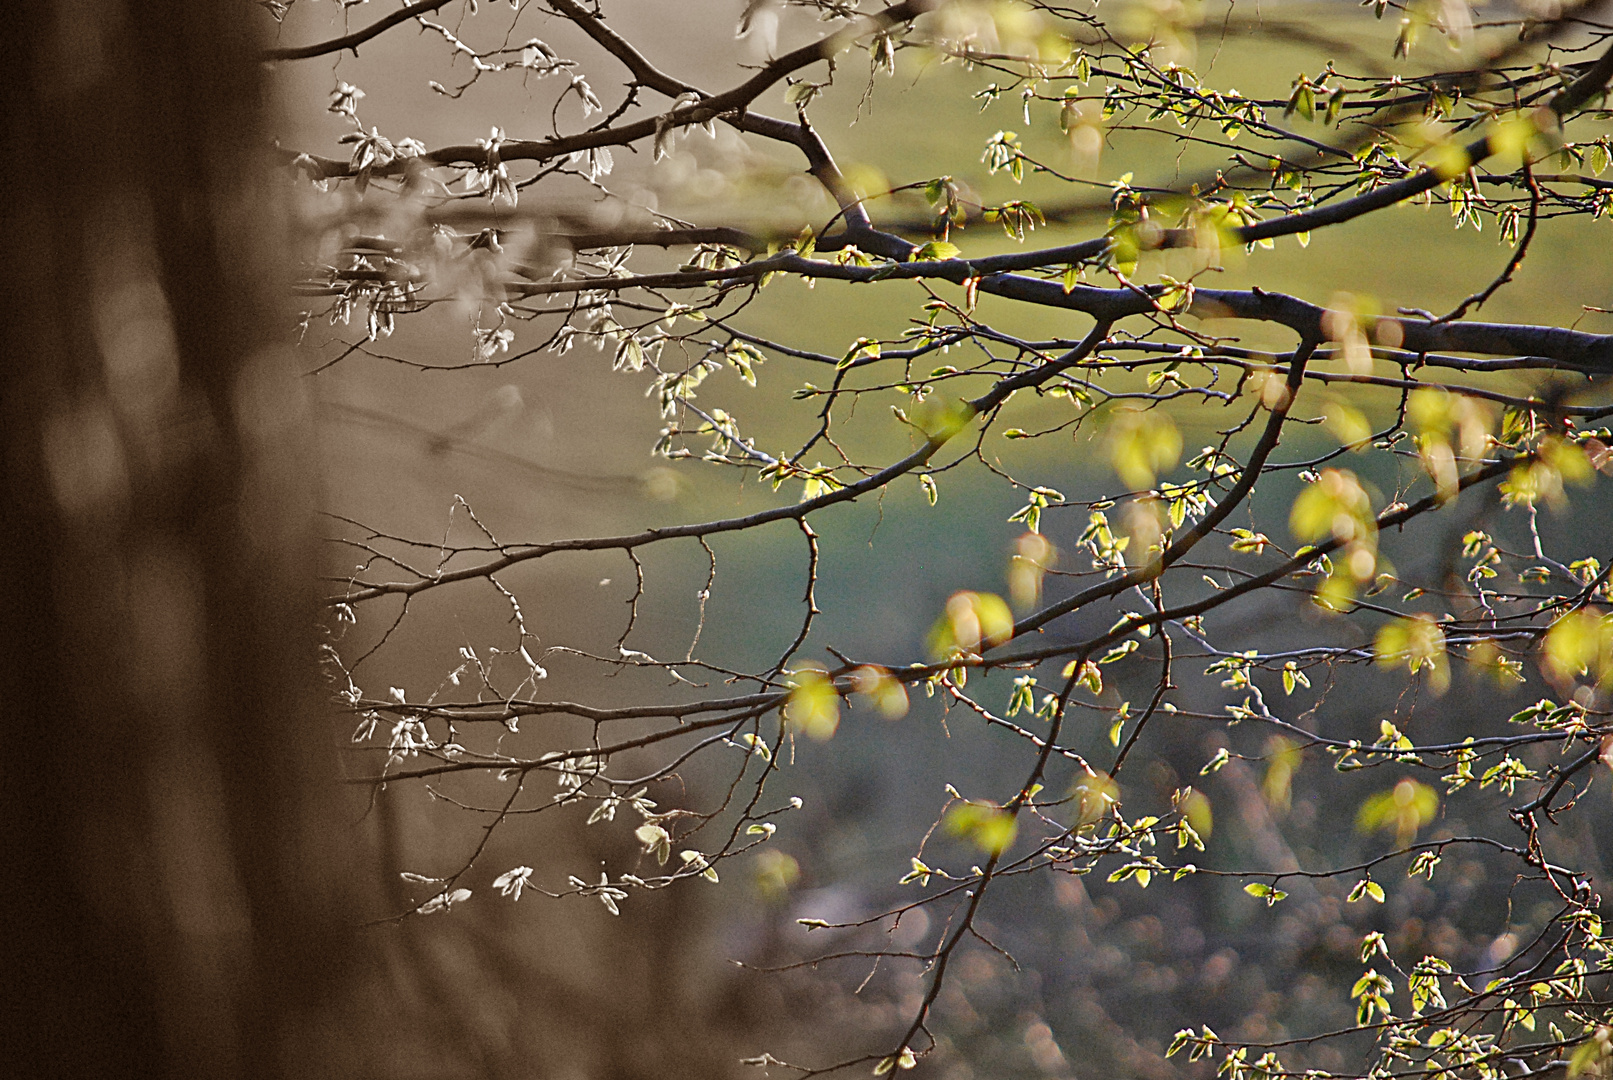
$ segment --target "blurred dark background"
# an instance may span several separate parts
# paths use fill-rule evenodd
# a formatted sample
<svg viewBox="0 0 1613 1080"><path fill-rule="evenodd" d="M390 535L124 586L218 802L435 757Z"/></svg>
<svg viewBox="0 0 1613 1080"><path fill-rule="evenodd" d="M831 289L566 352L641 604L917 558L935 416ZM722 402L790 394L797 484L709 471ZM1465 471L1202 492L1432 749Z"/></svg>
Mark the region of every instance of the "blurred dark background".
<svg viewBox="0 0 1613 1080"><path fill-rule="evenodd" d="M345 713L299 689L298 628L313 621L312 566L337 580L354 570L352 549L309 544L307 503L393 536L472 542L466 506L502 541L539 541L705 519L789 499L714 468L649 457L662 422L645 385L590 348L441 372L360 353L309 376L361 333L314 316L299 349L279 235L316 254L388 222L387 194L320 193L250 156L257 134L332 157L344 124L324 109L338 80L365 90L358 116L391 137L463 144L500 125L514 138L543 134L562 82L486 76L455 101L427 88L464 79L440 38L403 28L352 53L239 74L256 44L182 4L161 18L93 5L15 33L8 99L32 104L8 120L13 145L42 161L52 118L103 139L61 166L74 184L8 190L18 321L6 344L28 386L5 397L24 455L6 518L52 541L9 568L7 700L49 701L72 671L71 705L30 706L4 780L19 847L20 962L63 973L54 996L21 989L13 1017L99 1016L69 1041L89 1072L117 1061L124 1073L605 1078L754 1075L760 1053L807 1065L890 1047L925 988L913 963L852 961L760 973L838 948L928 948L942 929L939 909L857 931L806 931L796 920L869 918L912 894L896 884L954 784L972 796L1006 798L1024 778L1027 746L920 695L900 722L853 710L831 743L799 742L767 801L803 800L763 852L725 865L722 881L630 896L616 917L591 898L499 897L491 880L521 864L546 888L644 863L627 817L586 827L578 810L505 821L465 882L474 897L445 913L396 919L427 896L400 874L449 874L478 842L486 818L448 800L485 805L492 779L330 793L333 752L364 772ZM1029 875L995 885L975 943L962 950L931 1025L940 1047L919 1069L940 1077L1163 1077L1205 1070L1161 1055L1176 1028L1205 1023L1226 1038L1275 1040L1351 1026L1361 936L1377 929L1403 968L1430 953L1468 970L1506 959L1553 911L1548 893L1495 858L1454 849L1432 883L1384 872L1385 903L1344 903L1352 879L1295 884L1275 908L1253 901L1233 877L1107 885L1103 876ZM932 509L914 484L813 518L821 538L820 619L803 654L918 660L927 627L955 589L1002 591L1019 499L979 469L948 472ZM1313 754L1280 784L1267 730L1212 719L1242 696L1179 665L1178 716L1160 716L1122 781L1127 814L1162 813L1176 787L1197 786L1215 810L1203 866L1280 871L1362 861L1389 843L1353 829L1358 802L1402 773L1340 774ZM1125 143L1079 161L1048 115L1025 127L1016 101L973 102L987 74L903 63L865 105L854 73L814 104L813 120L849 172L898 184L950 173L989 199L1072 197L1041 177L1019 189L979 165L981 145L1001 127L1091 179L1168 182L1194 160L1169 141ZM1441 311L1489 280L1506 256L1491 233L1454 232L1444 210L1408 206L1318 234L1309 247L1230 255L1217 283L1255 283L1324 301L1338 292ZM138 463L97 487L106 460L86 450L77 503L39 455L49 415L69 415L66 440L91 447L119 385L90 329L117 282L80 294L111 257L167 296L182 408L206 416L178 473ZM624 151L609 184L625 202L705 222L824 219L831 209L787 155L722 131L683 139L657 168ZM714 540L717 568L698 655L725 668L766 668L799 628L804 562L799 534L785 526ZM476 584L425 595L353 676L367 693L446 694L463 649L511 646L507 599ZM624 626L634 570L621 555L580 554L526 564L502 576L542 644L610 654ZM924 297L911 285L877 291L778 281L740 319L746 329L838 357L855 337L899 334ZM1485 308L1485 317L1603 329L1610 272L1602 233L1547 221L1517 281ZM676 1L611 6L612 24L675 75L720 88L765 44L732 36L741 4ZM1160 8L1190 65L1247 93L1277 93L1330 52L1194 16ZM1412 704L1400 678L1344 667L1291 696L1259 679L1273 710L1313 731L1368 742ZM681 657L697 625L708 563L697 547L645 550L646 592L630 648ZM813 422L789 396L818 370L775 354L752 391L725 372L700 392L771 449L797 443ZM1419 702L1414 737L1434 742L1504 730L1506 715L1551 691L1537 680L1507 693L1459 673L1445 698ZM542 36L614 104L620 81L610 62L558 21L492 4L464 20L452 4L441 17L475 44ZM1242 605L1217 627L1238 649L1350 641L1350 629L1297 598L1275 596ZM1114 484L1097 444L998 442L991 451L1020 478L1092 500ZM1475 526L1522 545L1517 517L1481 501L1383 541L1404 579L1444 578L1439 552ZM554 652L542 696L616 704L668 693L667 679ZM477 312L448 308L401 322L373 351L427 366L465 365ZM1266 5L1270 20L1318 27L1386 62L1394 32L1341 9ZM1580 553L1613 522L1596 488L1541 521L1547 543ZM740 754L726 749L652 791L662 808L709 806ZM1446 803L1433 835L1505 831L1503 798L1470 789ZM1601 871L1606 795L1592 791L1593 809L1552 835L1565 863ZM377 13L300 0L279 27L283 44L319 40ZM578 185L526 194L523 214L633 217ZM981 315L1024 335L1077 337L1087 326L985 300ZM903 449L906 436L871 408L847 425L847 444L872 459ZM398 611L378 602L330 641L349 659L379 640ZM1146 696L1158 669L1141 654L1108 669L1111 701ZM1288 1064L1339 1071L1365 1049L1347 1039L1296 1050ZM176 639L209 658L204 671L138 680ZM1253 505L1253 526L1279 534L1294 488L1272 483ZM1104 710L1068 740L1097 766L1113 760ZM118 439L174 438L171 414L117 419ZM1050 512L1045 529L1072 562L1085 511ZM197 210L247 174L272 177L229 212ZM154 823L155 855L104 831L118 817ZM186 581L202 582L193 623L138 622L138 611L185 611ZM536 725L500 745L537 753L572 733ZM85 923L112 927L80 956L55 947ZM925 859L962 870L976 855L938 839ZM1182 414L1190 451L1226 418ZM236 915L196 914L183 898L217 893ZM1055 636L1109 626L1118 607L1087 613ZM778 41L804 40L817 23L786 11ZM51 1044L37 1074L72 1074L75 1059ZM87 970L107 973L99 997L67 1001ZM1332 445L1311 429L1284 450L1295 460ZM64 715L85 726L90 762L59 732ZM984 252L1010 243L983 230L953 238ZM100 48L110 60L85 80L73 61ZM1219 747L1251 758L1199 776ZM1092 236L1102 216L1032 242ZM106 536L119 551L159 553L104 566ZM1000 709L1011 680L998 675L981 692ZM656 759L624 754L616 767L646 773ZM180 244L171 222L211 222ZM275 613L244 627L233 604ZM352 537L349 523L325 518L315 531ZM129 101L189 102L170 116ZM1386 498L1401 480L1362 470ZM1151 270L1181 273L1180 256L1162 253ZM173 706L182 686L207 688L191 706ZM147 170L112 170L105 146ZM78 591L86 573L121 599ZM1360 407L1383 417L1393 399L1362 397Z"/></svg>
<svg viewBox="0 0 1613 1080"><path fill-rule="evenodd" d="M788 965L826 950L929 947L941 930L939 909L861 931L805 931L795 919L866 919L910 896L896 884L954 784L973 796L1006 798L1023 778L1028 748L919 696L899 723L853 711L832 743L799 743L767 800L804 799L772 843L800 872L781 890L778 862L755 859L718 885L630 896L617 919L590 899L505 901L488 891L451 913L380 928L411 1021L398 1037L398 1066L469 1075L740 1075L737 1058L764 1053L809 1065L886 1048L914 1011L925 986L912 962L845 961L769 974L735 966ZM1436 954L1461 971L1501 961L1554 911L1548 892L1477 849L1454 849L1432 884L1385 869L1386 903L1344 903L1353 880L1286 883L1291 898L1267 909L1230 877L1110 886L1103 876L1038 875L1000 882L980 928L997 947L966 946L934 1015L939 1051L919 1068L946 1078L1209 1074L1162 1052L1177 1028L1205 1023L1226 1038L1272 1041L1350 1027L1362 936L1380 930L1403 968ZM492 368L432 373L356 356L314 378L328 506L389 534L470 537L457 496L504 542L617 532L756 509L779 498L716 468L649 458L661 421L641 379L609 371L609 356L583 348ZM1215 720L1243 695L1187 674L1205 662L1178 665L1180 715L1157 720L1122 785L1128 814L1164 813L1173 790L1189 783L1208 794L1215 818L1209 853L1180 853L1204 866L1272 870L1347 865L1385 850L1389 839L1354 830L1359 801L1401 778L1393 768L1339 775L1321 755L1303 757L1286 788L1272 776L1270 731ZM922 635L954 589L1002 591L1019 499L979 469L948 472L932 510L914 485L813 518L821 537L820 618L803 655L828 659L821 646L896 663L923 657ZM1046 114L1026 128L1016 99L972 101L992 74L906 62L864 102L864 79L850 62L811 114L844 168L876 189L948 173L988 201L1026 196L1050 205L1091 194L1032 176L1021 189L979 165L982 144L1001 127L1021 131L1029 151L1104 183L1130 171L1144 184L1192 173L1194 148L1117 134L1100 158L1080 157ZM1487 281L1507 255L1491 233L1455 232L1444 208L1402 207L1315 235L1309 247L1229 254L1215 284L1255 283L1320 301L1350 293L1365 305L1446 308ZM321 111L335 79L366 90L359 117L390 135L463 143L497 123L513 137L544 133L558 86L485 78L453 101L424 85L463 81L431 34L407 35L344 57L279 70L286 144L327 153L341 123ZM700 222L824 220L832 208L785 153L723 131L682 139L659 167L623 151L608 183L624 202ZM798 629L804 565L799 535L784 527L713 540L718 565L698 655L728 669L765 668ZM1386 68L1394 30L1335 7L1264 6L1261 24L1236 7L1181 35L1181 59L1218 84L1274 95L1336 53L1261 29L1300 26ZM609 654L623 626L634 574L622 556L582 554L519 567L503 577L542 642ZM737 325L836 357L858 336L899 335L924 297L916 287L866 288L775 282ZM369 690L397 684L415 700L441 687L461 644L510 640L507 603L486 587L425 597L358 679ZM1484 309L1487 318L1600 327L1607 318L1578 308L1608 292L1604 236L1547 221L1518 279ZM711 88L727 85L759 45L731 37L737 3L611 6L611 23L667 70ZM479 888L510 865L530 864L552 883L644 863L626 825L585 827L572 818L507 824L482 857ZM1378 739L1380 719L1407 714L1416 692L1377 668L1312 669L1313 688L1285 698L1275 679L1258 679L1279 715L1336 738ZM361 825L380 839L376 874L448 872L476 838L480 822L416 790L396 788L375 803ZM695 628L708 563L698 548L645 549L646 595L630 647L681 657ZM701 388L701 404L727 409L767 449L796 445L814 420L789 395L819 373L812 364L771 356L754 391L724 373ZM1251 599L1218 623L1227 648L1360 643L1359 634L1296 597ZM1416 739L1438 741L1504 730L1507 715L1550 690L1538 682L1505 693L1461 675L1442 701L1417 700ZM1383 541L1405 580L1448 579L1440 553L1475 526L1521 543L1514 516L1480 500ZM1022 479L1091 500L1114 484L1097 443L992 443L991 454ZM553 654L542 696L617 703L668 692L667 681ZM379 351L431 364L458 364L470 351L464 312L400 329ZM618 73L562 22L527 16L511 38L543 37L612 104ZM1575 551L1610 525L1602 499L1585 492L1566 513L1541 515L1548 542ZM1434 829L1447 836L1507 829L1501 797L1470 790L1449 802ZM653 794L666 805L709 805L734 761L693 762ZM987 298L981 316L1025 336L1077 337L1087 326L1058 313L1012 310ZM526 195L521 213L625 215L617 202L560 186ZM901 452L906 438L871 407L842 436L868 457ZM1367 1042L1346 1038L1287 1052L1288 1065L1330 1070L1359 1067ZM1298 480L1264 486L1247 524L1281 535ZM1112 700L1147 698L1158 662L1134 657L1110 670ZM1582 818L1553 839L1584 866L1600 866L1604 848ZM1069 740L1098 767L1113 759L1104 711ZM1190 452L1230 419L1212 410L1179 415ZM1085 511L1051 512L1048 535L1073 554ZM1298 431L1284 453L1297 461L1334 445L1316 428ZM1101 213L1086 224L1035 233L1034 244L1084 238L1103 228ZM339 236L343 216L319 196L302 220ZM390 624L392 609L364 613L347 653ZM1119 607L1086 613L1055 636L1108 627ZM979 252L1012 245L983 227L952 238ZM1353 461L1386 501L1405 479ZM944 839L925 850L960 869L974 856ZM1199 771L1221 746L1248 757L1204 778ZM779 41L803 40L815 24L786 12ZM1383 420L1395 397L1360 394L1355 404ZM1259 327L1226 327L1258 346L1284 343ZM1184 275L1187 257L1161 253L1150 269ZM981 693L1000 708L1009 678L996 676ZM393 912L422 898L394 882ZM285 41L319 36L287 18Z"/></svg>

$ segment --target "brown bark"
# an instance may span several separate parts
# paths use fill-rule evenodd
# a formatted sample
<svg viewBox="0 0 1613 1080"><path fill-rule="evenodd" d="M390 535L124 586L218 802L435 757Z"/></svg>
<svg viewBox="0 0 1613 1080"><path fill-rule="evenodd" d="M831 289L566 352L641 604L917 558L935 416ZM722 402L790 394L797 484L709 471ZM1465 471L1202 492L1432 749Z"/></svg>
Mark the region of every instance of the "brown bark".
<svg viewBox="0 0 1613 1080"><path fill-rule="evenodd" d="M1 198L4 366L0 366L0 687L6 737L0 749L0 801L9 884L0 900L6 932L4 1056L10 1076L315 1076L328 1067L328 994L343 978L331 820L321 803L331 759L315 699L310 474L295 458L308 447L305 414L286 354L272 344L284 318L265 301L270 202L244 185L250 149L259 140L264 91L247 4L72 2L12 11L1 77L8 168Z"/></svg>

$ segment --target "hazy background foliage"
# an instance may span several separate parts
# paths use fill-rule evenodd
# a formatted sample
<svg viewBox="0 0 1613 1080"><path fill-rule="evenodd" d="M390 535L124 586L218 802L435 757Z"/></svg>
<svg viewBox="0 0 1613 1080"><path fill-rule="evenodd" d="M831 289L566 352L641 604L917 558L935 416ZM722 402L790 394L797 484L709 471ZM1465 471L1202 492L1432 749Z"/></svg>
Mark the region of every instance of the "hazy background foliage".
<svg viewBox="0 0 1613 1080"><path fill-rule="evenodd" d="M899 895L888 868L908 855L943 803L950 761L972 759L975 783L1012 789L1023 770L1015 742L919 696L900 722L855 712L830 744L799 742L769 801L800 795L805 808L783 819L774 846L799 861L800 879L779 891L759 861L710 890L682 888L631 899L618 921L592 901L509 903L471 902L451 915L380 927L395 960L397 1075L705 1076L742 1074L737 1057L883 1033L911 1011L922 986L911 968L832 965L775 976L733 966L789 962L815 946L796 918L842 919L881 911ZM1162 1054L1173 1030L1205 1022L1228 1038L1269 1039L1350 1025L1361 935L1380 929L1397 952L1430 952L1470 968L1498 949L1494 926L1524 937L1550 914L1541 889L1509 886L1481 855L1449 861L1434 884L1387 874L1384 905L1344 905L1342 884L1301 885L1277 908L1252 902L1235 880L1197 878L1144 891L1092 877L1005 882L981 929L1028 970L980 945L968 946L937 1008L944 1053L925 1067L946 1078L1208 1074ZM326 506L395 535L432 536L468 528L460 498L502 539L594 535L733 514L766 504L772 496L719 471L648 458L662 420L638 382L611 373L609 357L585 347L499 367L426 373L358 356L314 377ZM853 655L922 656L922 634L954 590L1002 591L1019 498L960 472L941 477L939 504L927 509L915 481L814 518L824 552L815 643L829 640ZM861 76L849 70L811 113L848 172L902 184L947 172L993 198L1053 198L1047 181L986 175L979 150L998 129L1021 131L1028 152L1096 180L1167 181L1204 160L1190 147L1143 137L1082 161L1043 116L1027 128L1016 99L972 100L992 76L954 64L923 69L905 59L865 105ZM1197 775L1220 745L1261 756L1267 735L1182 721L1126 786L1129 810L1158 812L1178 785L1197 784L1214 804L1213 862L1278 869L1352 861L1380 845L1352 827L1363 788L1305 758L1287 787L1270 770L1235 761L1210 778ZM1402 206L1250 255L1230 251L1216 286L1262 285L1321 300L1338 291L1445 309L1489 280L1506 256L1492 232L1455 231L1446 209ZM440 42L401 30L361 54L278 68L284 146L324 145L342 126L322 108L336 79L364 87L366 122L437 145L498 125L544 129L552 88L486 79L455 102L427 90L427 78L452 81ZM802 577L799 535L778 528L713 540L719 566L701 637L706 658L745 670L766 665L795 634ZM746 150L727 130L682 140L654 183L624 150L616 186L691 218L789 205L821 221L833 208L777 150ZM1332 5L1210 3L1200 7L1188 63L1245 93L1285 94L1295 73L1317 70L1330 51L1219 28L1228 15L1333 31L1388 68L1393 29ZM920 297L918 284L872 287L776 281L737 325L837 356L858 336L897 335ZM1607 329L1607 316L1582 314L1578 303L1613 284L1606 224L1545 222L1519 278L1484 310L1487 318ZM633 574L619 554L581 554L508 572L539 637L607 651L620 633ZM489 591L431 594L418 601L365 681L428 696L455 665L458 645L503 634L509 608ZM674 74L702 81L751 47L731 40L737 2L669 1L611 5L612 20ZM479 827L414 789L379 799L361 817L397 906L409 903L397 873L443 871ZM647 598L634 648L680 656L694 630L707 565L695 550L646 551ZM632 863L631 840L546 819L498 835L484 865L558 863L585 877L601 860ZM725 374L705 384L702 401L743 404L748 428L772 445L797 442L811 420L789 397L815 370L774 357L756 390ZM1114 484L1103 453L1085 431L1073 439L988 445L1020 477L1090 500ZM1357 668L1330 690L1331 736L1373 740L1404 686ZM1242 608L1247 647L1310 641L1322 616L1303 598L1268 597ZM665 678L601 671L553 657L546 695L626 703ZM401 326L384 351L457 360L469 353L467 321L447 313ZM1461 738L1470 705L1501 692L1459 675L1450 694L1419 712L1419 739ZM1422 524L1384 542L1402 572L1425 569L1475 518ZM982 316L1025 336L1073 335L1070 315L982 298ZM1606 535L1613 519L1602 499L1581 498L1544 528L1580 538ZM844 436L867 456L906 447L906 436L871 408ZM332 5L298 3L284 25L286 41L310 41L333 30ZM1214 679L1182 680L1181 708L1216 713L1229 698ZM1179 414L1190 453L1230 418L1197 409ZM1064 551L1075 551L1085 512L1050 513L1043 528ZM1107 755L1107 714L1096 713L1070 743L1098 759ZM1582 865L1606 866L1612 832L1572 834ZM1126 696L1144 695L1155 672L1126 661L1112 670ZM1284 443L1289 460L1335 445L1315 428ZM1047 226L1038 244L1090 237L1102 216L1078 226ZM1286 506L1298 482L1262 486L1256 509ZM575 37L557 20L532 29L565 53ZM1343 1068L1340 1046L1298 1057L1315 1068ZM897 944L930 930L921 912L891 932ZM716 778L697 762L683 774L692 792ZM1362 395L1357 404L1381 417L1395 397ZM1185 267L1192 254L1156 253L1155 268ZM1544 691L1531 685L1511 692L1520 707ZM351 562L334 548L327 569L340 576ZM1470 824L1446 817L1435 828L1459 834ZM1276 341L1243 324L1245 341ZM1387 493L1396 477L1365 475Z"/></svg>

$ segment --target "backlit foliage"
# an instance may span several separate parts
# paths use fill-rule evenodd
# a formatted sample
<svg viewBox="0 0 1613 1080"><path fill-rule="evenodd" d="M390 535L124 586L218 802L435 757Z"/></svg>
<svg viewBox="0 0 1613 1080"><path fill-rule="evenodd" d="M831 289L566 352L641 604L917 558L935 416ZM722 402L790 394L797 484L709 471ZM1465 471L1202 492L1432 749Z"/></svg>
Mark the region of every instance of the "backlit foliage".
<svg viewBox="0 0 1613 1080"><path fill-rule="evenodd" d="M627 34L629 0L413 3L396 16L443 46L435 91L458 98L474 83L513 79L554 106L542 122L465 112L464 138L434 146L369 123L362 89L339 81L329 97L347 146L281 148L322 248L304 252L308 368L364 362L472 369L562 355L639 384L660 411L653 487L672 493L701 473L748 479L744 514L668 520L618 536L508 538L462 505L451 537L393 537L354 524L341 540L359 559L333 589L327 662L362 764L353 775L384 798L431 784L502 835L539 811L630 835L635 857L603 867L488 865L477 845L448 873L414 876L419 903L395 916L455 918L471 905L583 896L616 915L645 891L754 877L762 903L784 904L804 870L789 843L799 803L772 793L852 725L983 725L1017 780L998 786L980 760L957 754L924 833L900 837L876 911L800 922L833 943L799 962L912 972L900 1008L785 1065L768 1053L752 1063L795 1075L950 1067L968 1052L959 987L995 963L985 927L1015 922L1034 876L1071 910L1158 911L1168 890L1267 928L1298 907L1324 944L1266 996L1154 990L1161 1014L1213 1013L1123 1067L1207 1078L1607 1075L1613 1056L1598 831L1607 836L1613 622L1605 532L1613 337L1594 331L1606 303L1613 32L1594 3L1472 9L1465 0L1371 0L1362 8L1294 11L1162 2L751 0L730 13L760 59L709 85L685 82L679 52ZM886 517L958 513L988 491L1011 498L996 581L931 581L918 558L857 599L843 626L920 594L938 598L902 640L839 642L817 625L832 507L876 502ZM691 646L670 658L641 619L646 552L677 545L711 568L699 596L701 627L728 536L755 532L799 544L805 577L798 628L762 665L734 671ZM1343 290L1301 296L1268 269L1284 250L1328 276L1328 238L1349 221L1403 220L1416 203L1501 243L1481 266L1462 261L1458 302ZM519 567L609 553L635 584L619 639L603 652L532 633ZM493 594L511 616L504 638L459 642L459 667L407 689L373 685L365 664L428 595ZM1575 325L1478 321L1506 298L1547 230L1590 230L1605 262L1551 285ZM844 87L931 130L931 163L854 167L836 158L844 130L817 120ZM689 220L622 195L701 158L705 140L725 150L731 198ZM1231 31L1322 53L1320 63L1261 74L1288 89L1239 94L1211 59ZM886 312L826 351L806 329L853 294ZM647 677L589 702L545 695L550 669ZM941 97L967 82L965 105L1003 119L984 146L950 138ZM1067 1071L1068 1037L1032 1014L1021 1047L1045 1074ZM455 356L408 344L405 324L439 314L469 327ZM763 332L751 314L793 282L834 286L790 294L800 337ZM281 60L388 45L360 27L355 40L275 50ZM1408 913L1458 910L1476 904L1453 944ZM1331 818L1296 855L1281 824L1318 809ZM1237 953L1193 963L1202 987L1224 986ZM1389 225L1373 236L1375 261L1399 257ZM901 919L925 928L908 948L890 944ZM1294 1020L1314 977L1329 1000ZM698 761L725 781L681 786Z"/></svg>

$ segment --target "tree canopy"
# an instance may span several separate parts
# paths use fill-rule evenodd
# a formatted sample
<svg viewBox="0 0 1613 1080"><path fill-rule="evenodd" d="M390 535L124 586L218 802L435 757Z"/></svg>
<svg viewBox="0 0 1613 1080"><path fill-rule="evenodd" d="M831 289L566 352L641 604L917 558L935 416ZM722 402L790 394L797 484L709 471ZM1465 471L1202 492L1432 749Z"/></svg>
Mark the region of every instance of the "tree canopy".
<svg viewBox="0 0 1613 1080"><path fill-rule="evenodd" d="M382 58L409 31L436 50L426 80L461 133L436 145L370 119L375 101L337 65L328 112L343 129L333 145L277 145L304 214L305 370L378 362L449 375L556 359L640 387L659 408L660 430L616 432L659 457L629 532L516 537L462 499L438 536L340 517L324 662L353 733L352 782L389 801L423 788L480 827L449 865L408 871L409 901L375 918L402 921L542 895L620 912L650 893L749 876L763 905L788 895L801 876L796 773L837 767L829 748L850 738L927 825L872 846L868 903L846 915L798 918L806 931L773 966L900 988L849 1037L759 1049L753 1064L789 1075L990 1065L962 980L975 953L1051 977L1074 945L1055 934L1030 954L998 943L995 928L1135 911L1128 934L1169 939L1212 907L1238 926L1261 977L1228 983L1238 952L1134 946L1107 1009L1128 1046L1103 1067L1145 1075L1501 1077L1601 1073L1613 1052L1600 886L1613 652L1599 472L1612 472L1606 309L1613 28L1596 2L1472 9L1464 0L1371 0L1360 8L1141 2L755 0L678 28L620 0L417 0L382 15L343 3L344 31L320 40L306 1L263 5L280 24L282 78L345 54ZM611 570L612 631L539 629L537 566L570 561ZM625 837L604 867L488 855L539 814ZM754 557L751 536L796 546L789 627L775 604L724 604L725 566ZM1023 1051L1042 1073L1083 1072L1069 1024L1051 1015L1024 1028ZM390 686L388 658L407 637L454 659ZM497 602L508 627L472 638L447 612L465 597ZM904 757L925 738L946 789L899 783ZM854 589L840 583L857 545L896 550ZM985 544L992 575L952 571L943 547ZM655 600L660 575L695 587L697 609Z"/></svg>

